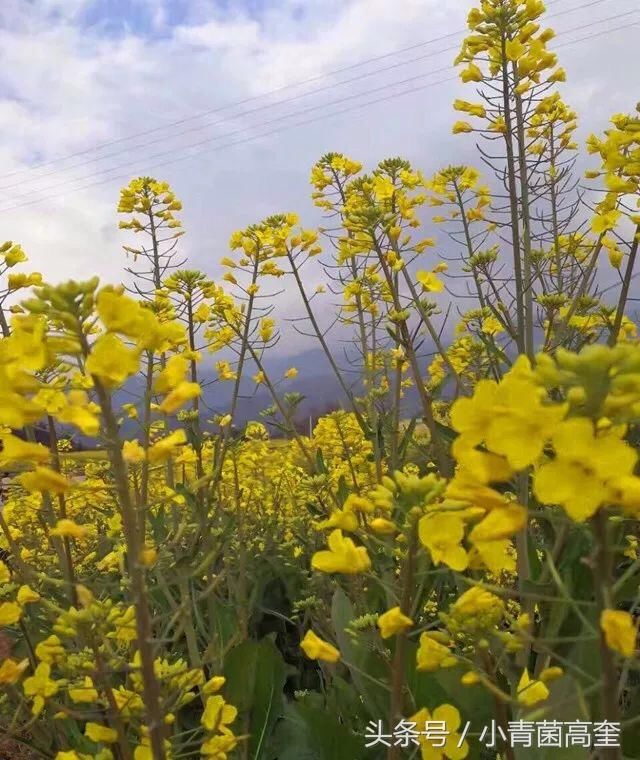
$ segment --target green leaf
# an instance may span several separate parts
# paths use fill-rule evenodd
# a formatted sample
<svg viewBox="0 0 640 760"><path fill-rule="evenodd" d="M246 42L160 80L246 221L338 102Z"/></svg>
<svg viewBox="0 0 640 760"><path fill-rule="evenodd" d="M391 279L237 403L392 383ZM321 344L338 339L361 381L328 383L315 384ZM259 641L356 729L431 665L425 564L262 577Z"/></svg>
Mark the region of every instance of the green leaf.
<svg viewBox="0 0 640 760"><path fill-rule="evenodd" d="M328 474L326 463L325 463L322 451L319 447L316 453L316 474Z"/></svg>
<svg viewBox="0 0 640 760"><path fill-rule="evenodd" d="M459 710L463 727L468 720L471 724L471 731L477 733L494 718L493 702L482 685L465 687L459 681L468 668L458 666L439 670L431 673L418 671L415 666L417 646L416 642L410 641L407 647L406 680L416 711L424 707L432 711L443 704L451 704ZM484 757L481 746L475 738L470 738L467 760L483 760Z"/></svg>
<svg viewBox="0 0 640 760"><path fill-rule="evenodd" d="M237 707L239 713L238 726L242 726L243 719L249 736L249 757L255 760L268 757L268 745L276 723L283 713L283 691L287 676L287 667L280 653L271 639L267 638L260 641L246 641L231 650L226 659L224 669L224 675L227 680L224 689L225 699ZM245 728L238 728L236 732L241 733Z"/></svg>
<svg viewBox="0 0 640 760"><path fill-rule="evenodd" d="M538 721L543 720L563 722L570 722L578 720L589 721L591 719L584 709L584 700L581 693L580 685L569 676L565 676L549 685L550 695L546 701L533 708L530 715L524 714L516 716L514 720L520 719ZM545 747L538 747L534 736L532 748L514 747L515 760L555 760L560 757L564 760L587 760L592 754L585 749L578 747L565 747L561 748ZM536 714L537 706L542 710L541 716Z"/></svg>
<svg viewBox="0 0 640 760"><path fill-rule="evenodd" d="M348 625L356 616L352 605L345 593L339 588L334 594L332 601L332 621L335 634L342 657L343 663L349 668L354 684L360 693L370 719L379 720L389 712L389 690L383 686L387 679L388 673L384 663L376 653L348 635L345 630Z"/></svg>
<svg viewBox="0 0 640 760"><path fill-rule="evenodd" d="M347 486L346 480L344 475L341 475L338 482L337 495L338 499L341 504L344 504L350 494L350 490Z"/></svg>
<svg viewBox="0 0 640 760"><path fill-rule="evenodd" d="M218 599L211 593L206 600L203 611L203 615L210 623L208 632L210 640L206 652L224 652L236 634L239 626L237 608L233 605Z"/></svg>
<svg viewBox="0 0 640 760"><path fill-rule="evenodd" d="M398 456L400 461L404 461L410 442L411 443L417 422L417 417L413 417L410 421L405 430L398 449Z"/></svg>
<svg viewBox="0 0 640 760"><path fill-rule="evenodd" d="M353 733L340 723L337 716L319 706L298 702L286 704L284 718L279 725L274 742L274 753L269 756L270 760L359 760L367 756L364 738Z"/></svg>
<svg viewBox="0 0 640 760"><path fill-rule="evenodd" d="M460 712L463 719L479 722L489 722L493 716L493 704L491 699L487 699L487 693L481 685L467 687L460 684L461 678L468 669L460 666L438 670L432 673L418 671L415 667L415 655L409 659L408 670L408 680L417 709L424 707L433 710L442 704L447 703L456 707ZM411 647L410 651L413 656L417 648Z"/></svg>

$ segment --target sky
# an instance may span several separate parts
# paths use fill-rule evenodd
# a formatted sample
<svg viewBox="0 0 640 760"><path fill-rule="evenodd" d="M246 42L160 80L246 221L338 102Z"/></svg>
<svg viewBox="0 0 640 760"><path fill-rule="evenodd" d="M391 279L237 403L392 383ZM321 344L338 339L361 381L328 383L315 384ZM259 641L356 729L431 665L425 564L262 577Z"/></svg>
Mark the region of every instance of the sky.
<svg viewBox="0 0 640 760"><path fill-rule="evenodd" d="M328 151L341 151L371 167L386 157L401 155L428 174L447 164L473 160L475 155L471 136L452 136L454 97L473 99L473 90L454 79L453 62L472 2L465 0L187 0L3 0L0 9L0 238L22 243L32 266L53 281L99 275L106 282L120 282L125 261L116 208L120 186L143 173L168 181L184 204L182 251L193 265L218 278L231 232L275 212L297 211L304 225L318 223L307 180L313 163ZM579 139L603 130L611 113L633 110L640 96L640 68L636 49L640 11L636 0L557 0L549 2L549 23L559 34L553 43L569 76L562 95L580 114ZM572 44L577 39L620 27L617 31Z"/></svg>

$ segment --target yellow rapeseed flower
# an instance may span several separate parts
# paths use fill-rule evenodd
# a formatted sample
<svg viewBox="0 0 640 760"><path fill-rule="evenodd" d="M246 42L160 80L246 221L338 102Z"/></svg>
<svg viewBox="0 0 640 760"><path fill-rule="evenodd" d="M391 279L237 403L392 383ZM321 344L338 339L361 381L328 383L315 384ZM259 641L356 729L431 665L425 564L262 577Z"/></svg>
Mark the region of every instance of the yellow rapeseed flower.
<svg viewBox="0 0 640 760"><path fill-rule="evenodd" d="M371 567L371 562L366 547L356 546L352 540L343 536L342 531L338 529L332 532L328 539L329 549L315 553L312 559L312 567L316 570L327 573L334 573L355 574L367 571Z"/></svg>
<svg viewBox="0 0 640 760"><path fill-rule="evenodd" d="M316 635L312 630L308 630L300 645L306 656L310 659L315 659L333 663L337 662L340 658L340 654L339 650Z"/></svg>
<svg viewBox="0 0 640 760"><path fill-rule="evenodd" d="M144 461L145 457L145 450L137 440L132 440L130 441L124 441L122 449L122 454L125 461L131 464L138 464Z"/></svg>
<svg viewBox="0 0 640 760"><path fill-rule="evenodd" d="M50 534L56 536L76 538L77 539L85 537L88 532L88 528L86 526L78 525L75 521L65 518L57 521L56 527L50 530Z"/></svg>
<svg viewBox="0 0 640 760"><path fill-rule="evenodd" d="M416 657L417 669L421 671L432 672L442 668L454 667L458 661L456 657L452 654L449 648L435 638L429 631L421 634L419 642L419 646Z"/></svg>
<svg viewBox="0 0 640 760"><path fill-rule="evenodd" d="M24 474L20 478L20 483L27 491L34 492L38 491L43 492L50 492L58 494L63 493L70 488L70 484L65 476L51 469L44 467L36 467L35 470Z"/></svg>
<svg viewBox="0 0 640 760"><path fill-rule="evenodd" d="M152 445L148 451L148 458L151 463L155 463L166 460L172 456L176 448L186 443L186 434L183 429L179 429Z"/></svg>
<svg viewBox="0 0 640 760"><path fill-rule="evenodd" d="M204 696L209 696L214 694L219 691L226 682L226 678L222 676L214 676L204 684L202 688L202 692Z"/></svg>
<svg viewBox="0 0 640 760"><path fill-rule="evenodd" d="M0 455L0 460L5 463L25 461L35 462L43 464L49 461L51 454L48 448L40 444L24 441L16 436L8 433L0 436L0 440L2 444L2 449Z"/></svg>
<svg viewBox="0 0 640 760"><path fill-rule="evenodd" d="M232 705L226 703L221 695L208 696L201 719L201 724L209 731L219 731L223 732L228 731L227 725L233 723L237 716L237 709Z"/></svg>
<svg viewBox="0 0 640 760"><path fill-rule="evenodd" d="M581 522L591 517L601 505L614 499L615 480L631 475L638 458L637 452L613 432L597 433L590 419L584 418L572 418L559 424L551 437L556 455L554 459L544 462L535 474L534 493L542 503L561 505L573 520Z"/></svg>
<svg viewBox="0 0 640 760"><path fill-rule="evenodd" d="M85 736L93 741L97 743L111 744L118 741L118 735L116 730L94 722L87 722L85 726Z"/></svg>
<svg viewBox="0 0 640 760"><path fill-rule="evenodd" d="M17 683L29 665L28 659L24 659L21 661L17 661L11 658L5 658L0 666L0 685L8 685Z"/></svg>
<svg viewBox="0 0 640 760"><path fill-rule="evenodd" d="M428 550L435 565L442 563L457 571L462 571L468 566L467 551L460 545L464 535L464 522L460 515L453 512L440 511L429 513L420 519L418 529L420 541Z"/></svg>
<svg viewBox="0 0 640 760"><path fill-rule="evenodd" d="M424 707L408 719L410 723L415 724L423 760L464 760L469 752L469 746L466 740L462 740L458 730L461 724L461 717L458 709L448 703L435 708L432 713ZM445 726L445 731L441 737L427 729L436 725Z"/></svg>
<svg viewBox="0 0 640 760"><path fill-rule="evenodd" d="M345 509L337 509L332 511L328 519L315 523L314 527L319 530L332 529L338 528L346 532L355 532L359 527L357 515L352 511Z"/></svg>
<svg viewBox="0 0 640 760"><path fill-rule="evenodd" d="M34 716L38 716L42 711L45 705L46 699L54 695L58 692L59 687L58 683L50 678L51 669L49 663L41 662L37 667L33 675L26 679L23 684L23 689L26 696L33 698L32 712Z"/></svg>
<svg viewBox="0 0 640 760"><path fill-rule="evenodd" d="M409 617L401 612L400 607L396 606L379 616L377 623L382 638L385 639L402 632L413 625L413 620Z"/></svg>
<svg viewBox="0 0 640 760"><path fill-rule="evenodd" d="M441 292L444 290L444 286L442 282L434 273L420 270L416 274L416 279L420 284L424 292Z"/></svg>
<svg viewBox="0 0 640 760"><path fill-rule="evenodd" d="M397 529L397 527L394 522L385 518L379 517L371 520L368 525L369 529L378 534L383 535L391 535L395 533Z"/></svg>
<svg viewBox="0 0 640 760"><path fill-rule="evenodd" d="M624 611L607 609L602 612L600 620L600 625L605 635L605 639L608 647L616 651L624 657L629 658L633 657L636 649L637 629L632 616L628 612Z"/></svg>
<svg viewBox="0 0 640 760"><path fill-rule="evenodd" d="M75 703L93 704L98 701L98 693L94 686L92 678L89 676L85 676L81 685L71 686L69 687L68 692L70 699Z"/></svg>
<svg viewBox="0 0 640 760"><path fill-rule="evenodd" d="M160 405L160 410L167 414L172 414L187 402L199 397L201 394L201 386L196 382L183 381L178 384L163 400Z"/></svg>
<svg viewBox="0 0 640 760"><path fill-rule="evenodd" d="M29 586L25 584L25 585L20 586L16 598L17 602L22 606L39 601L41 597L39 593L35 591Z"/></svg>
<svg viewBox="0 0 640 760"><path fill-rule="evenodd" d="M518 684L517 693L518 702L528 707L532 706L547 699L549 695L549 691L543 681L531 679L528 670L525 668Z"/></svg>

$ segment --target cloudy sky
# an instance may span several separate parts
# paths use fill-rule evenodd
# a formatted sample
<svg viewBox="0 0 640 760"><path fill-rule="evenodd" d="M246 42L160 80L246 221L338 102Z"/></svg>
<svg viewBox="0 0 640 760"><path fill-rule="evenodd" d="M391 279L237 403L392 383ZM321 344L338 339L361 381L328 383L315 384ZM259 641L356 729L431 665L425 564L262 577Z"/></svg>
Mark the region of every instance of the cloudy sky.
<svg viewBox="0 0 640 760"><path fill-rule="evenodd" d="M119 280L124 257L115 209L120 185L142 172L168 180L184 203L185 249L194 264L216 277L231 231L277 211L296 210L307 222L317 221L307 185L310 167L325 151L342 151L370 165L389 155L403 155L428 173L449 162L473 156L470 136L451 136L453 97L473 98L473 91L453 80L452 62L472 3L467 0L189 0L2 0L0 11L0 238L22 242L34 267L53 279L99 274L107 280ZM556 0L549 3L549 23L559 32L554 45L571 78L563 93L581 116L581 137L604 128L609 114L632 109L640 97L637 39L640 11L636 0Z"/></svg>

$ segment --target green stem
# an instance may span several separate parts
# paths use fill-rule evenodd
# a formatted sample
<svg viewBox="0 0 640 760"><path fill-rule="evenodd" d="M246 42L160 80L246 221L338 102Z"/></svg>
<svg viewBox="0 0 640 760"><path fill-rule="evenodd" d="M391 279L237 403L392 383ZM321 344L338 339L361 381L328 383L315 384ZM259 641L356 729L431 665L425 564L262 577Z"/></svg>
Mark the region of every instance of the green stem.
<svg viewBox="0 0 640 760"><path fill-rule="evenodd" d="M633 272L637 256L640 237L640 223L636 229L627 264L615 316L614 322L608 342L610 346L614 346L617 341L621 327L628 298L630 286L633 278Z"/></svg>
<svg viewBox="0 0 640 760"><path fill-rule="evenodd" d="M406 653L408 637L406 630L396 634L395 649L392 665L390 705L390 725L394 726L404 717L404 696L406 657ZM407 554L402 571L402 587L400 605L400 612L407 616L411 615L417 543L417 520L413 518L409 530ZM388 760L398 760L401 756L400 748L396 746L391 746L388 752Z"/></svg>
<svg viewBox="0 0 640 760"><path fill-rule="evenodd" d="M601 509L593 519L593 525L596 542L596 551L594 559L594 580L599 616L606 610L613 608L612 588L613 566L613 556L609 543L607 516L606 511ZM602 718L612 723L620 723L620 707L618 697L618 674L613 654L607 643L604 631L600 625L600 648L602 675ZM602 760L622 760L621 748L615 747L602 748Z"/></svg>

